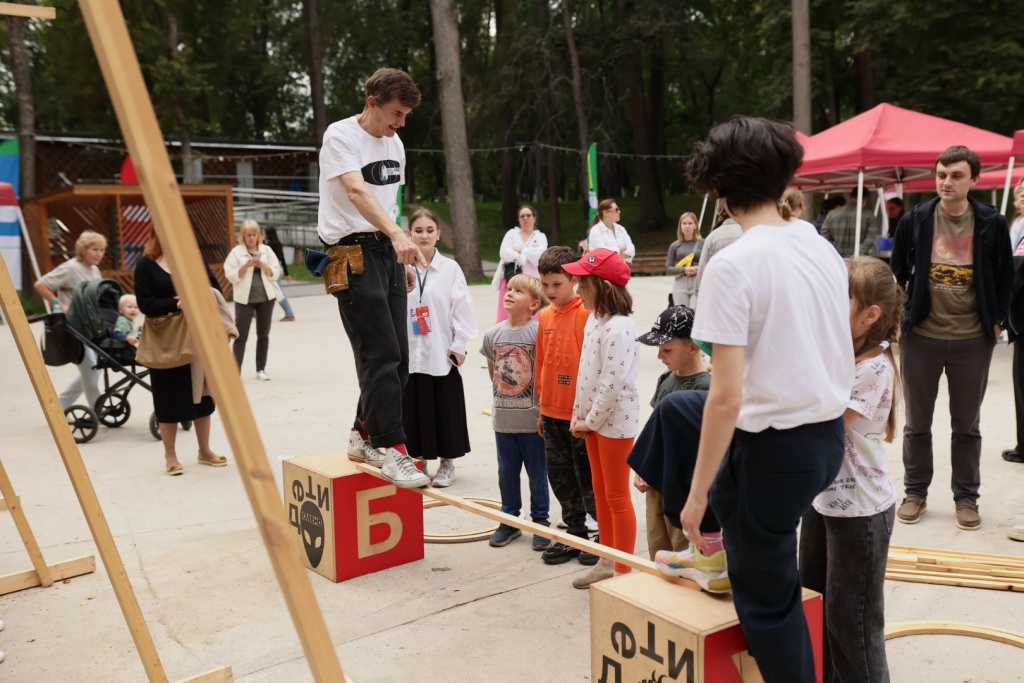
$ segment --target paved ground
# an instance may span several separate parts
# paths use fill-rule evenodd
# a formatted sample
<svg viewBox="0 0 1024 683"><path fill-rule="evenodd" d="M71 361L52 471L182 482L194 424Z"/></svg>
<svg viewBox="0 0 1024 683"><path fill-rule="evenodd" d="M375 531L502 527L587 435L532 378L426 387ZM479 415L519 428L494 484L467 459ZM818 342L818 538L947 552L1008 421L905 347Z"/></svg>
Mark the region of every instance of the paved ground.
<svg viewBox="0 0 1024 683"><path fill-rule="evenodd" d="M161 446L149 435L150 396L138 389L130 397L134 413L122 429L104 430L81 450L170 679L175 681L228 663L245 683L312 680L260 539L222 427L214 420L213 445L232 461L226 469L195 466L193 435L179 437L179 453L187 473L179 478L162 475ZM481 543L427 546L425 560L336 585L314 574L310 575L345 672L355 681L590 681L589 595L569 585L580 565L544 566L525 537L500 550ZM341 448L355 408L355 388L350 349L331 299L321 295L298 297L304 287L292 290L297 322L274 324L268 369L272 382L256 382L251 349L242 376L270 456L312 454ZM8 625L0 635L0 681L144 681L143 669L102 567L96 572L47 589L32 589L0 597L0 616ZM0 328L0 454L49 563L96 551L8 330ZM1007 526L1024 522L1024 466L1002 462L998 452L1011 445L1014 432L1009 348L996 350L983 417L984 451L981 530L969 533L955 528L948 482L948 413L944 398L936 413L937 474L928 513L918 526L896 526L893 543L1024 556L1024 545L1006 539ZM1024 649L953 636L918 636L888 643L893 681L963 682L1024 681ZM1024 594L890 582L887 586L887 615L890 622L922 619L967 622L1023 631ZM474 351L465 370L473 451L459 467L453 494L496 498L498 493L492 431L480 409L490 405L486 375ZM631 282L639 327L647 326L665 305L670 279L656 276ZM0 575L25 570L30 566L8 513L0 513ZM425 513L428 530L440 532L481 528L486 521L465 513L434 509ZM493 318L497 295L487 286L472 287L482 331ZM642 356L640 384L643 395L651 394L661 367L651 349ZM893 476L902 481L898 442L889 449ZM75 370L60 367L51 374L60 389ZM642 528L636 552L646 554Z"/></svg>

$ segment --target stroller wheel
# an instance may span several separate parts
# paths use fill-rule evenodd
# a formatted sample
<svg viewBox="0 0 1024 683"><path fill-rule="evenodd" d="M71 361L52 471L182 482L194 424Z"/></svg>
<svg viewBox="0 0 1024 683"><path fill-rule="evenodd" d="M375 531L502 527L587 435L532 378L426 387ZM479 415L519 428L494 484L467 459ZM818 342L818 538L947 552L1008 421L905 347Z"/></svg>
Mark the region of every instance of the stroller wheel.
<svg viewBox="0 0 1024 683"><path fill-rule="evenodd" d="M110 427L119 427L127 421L131 413L130 405L123 395L116 393L102 395L96 402L95 411L103 425Z"/></svg>
<svg viewBox="0 0 1024 683"><path fill-rule="evenodd" d="M159 428L159 424L155 412L153 412L150 417L149 424L150 431L154 438L161 442L162 439L161 434Z"/></svg>
<svg viewBox="0 0 1024 683"><path fill-rule="evenodd" d="M179 424L183 430L187 431L191 430L193 422L190 420L186 420L188 421L183 421Z"/></svg>
<svg viewBox="0 0 1024 683"><path fill-rule="evenodd" d="M82 405L72 405L64 411L67 421L75 442L80 444L88 442L95 436L98 431L99 421L94 411L87 407Z"/></svg>

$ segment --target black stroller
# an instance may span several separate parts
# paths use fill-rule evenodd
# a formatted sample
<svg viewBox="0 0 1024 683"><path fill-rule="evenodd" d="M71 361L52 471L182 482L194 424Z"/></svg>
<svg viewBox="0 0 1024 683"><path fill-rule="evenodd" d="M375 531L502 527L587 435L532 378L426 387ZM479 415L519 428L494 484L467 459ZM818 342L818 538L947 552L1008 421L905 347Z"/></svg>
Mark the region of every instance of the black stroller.
<svg viewBox="0 0 1024 683"><path fill-rule="evenodd" d="M110 279L83 281L74 290L71 305L66 315L58 310L42 317L45 321L45 331L42 343L43 358L47 365L56 366L81 362L87 347L95 351L98 359L94 369L103 370L101 393L94 406L72 405L64 411L76 443L86 443L98 433L99 424L114 428L122 426L129 418L132 410L127 395L137 385L151 392L151 387L145 380L149 374L149 370L135 363L135 347L115 338L113 334L119 313L118 308L122 290L118 282ZM156 439L161 439L155 413L150 415L149 430ZM191 422L181 424L186 430L191 428Z"/></svg>

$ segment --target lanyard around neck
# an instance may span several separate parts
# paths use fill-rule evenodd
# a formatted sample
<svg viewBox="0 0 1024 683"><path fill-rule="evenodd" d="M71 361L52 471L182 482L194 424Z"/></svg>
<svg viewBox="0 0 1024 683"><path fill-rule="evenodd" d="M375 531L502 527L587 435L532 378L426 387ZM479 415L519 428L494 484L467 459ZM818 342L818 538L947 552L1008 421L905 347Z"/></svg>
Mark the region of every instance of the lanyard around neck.
<svg viewBox="0 0 1024 683"><path fill-rule="evenodd" d="M419 303L422 304L424 291L429 273L429 267L437 252L435 251L427 265L426 269L421 278L419 267L414 266L419 287Z"/></svg>

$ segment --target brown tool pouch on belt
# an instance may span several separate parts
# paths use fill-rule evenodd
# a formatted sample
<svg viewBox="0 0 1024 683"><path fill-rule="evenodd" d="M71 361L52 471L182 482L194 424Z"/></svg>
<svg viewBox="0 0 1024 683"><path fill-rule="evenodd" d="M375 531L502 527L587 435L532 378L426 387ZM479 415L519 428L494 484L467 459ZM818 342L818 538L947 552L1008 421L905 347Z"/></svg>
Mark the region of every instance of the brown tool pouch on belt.
<svg viewBox="0 0 1024 683"><path fill-rule="evenodd" d="M325 269L323 275L326 294L331 294L349 289L349 268L352 274L358 275L364 273L364 266L362 249L360 245L337 245L327 249L326 253L330 258L329 262Z"/></svg>

